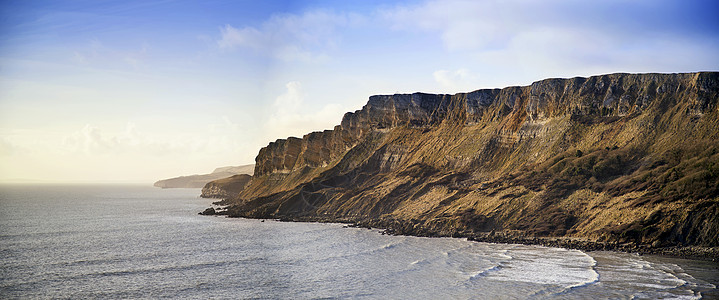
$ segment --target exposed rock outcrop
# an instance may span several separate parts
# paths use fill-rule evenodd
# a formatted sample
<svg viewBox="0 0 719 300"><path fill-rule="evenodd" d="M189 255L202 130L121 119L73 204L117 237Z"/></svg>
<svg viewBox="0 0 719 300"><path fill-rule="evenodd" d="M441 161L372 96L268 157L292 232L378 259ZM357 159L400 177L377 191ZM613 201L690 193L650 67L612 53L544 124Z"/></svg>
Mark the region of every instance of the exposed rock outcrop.
<svg viewBox="0 0 719 300"><path fill-rule="evenodd" d="M217 213L214 208L212 208L210 207L199 213L197 214L204 215L213 215L217 214Z"/></svg>
<svg viewBox="0 0 719 300"><path fill-rule="evenodd" d="M254 164L249 165L220 167L209 174L182 176L158 181L154 183L154 187L167 188L202 188L209 182L215 180L230 177L239 174L247 174L252 175L254 168Z"/></svg>
<svg viewBox="0 0 719 300"><path fill-rule="evenodd" d="M344 116L340 125L331 130L277 141L260 150L256 159L255 176L243 190L222 203L229 206L226 215L248 217L357 222L378 225L398 233L449 236L482 237L490 232L518 238L561 237L610 244L628 244L650 248L693 245L719 247L719 72L702 72L685 74L614 74L582 78L541 80L529 86L482 90L452 95L423 94L372 96L362 109Z"/></svg>
<svg viewBox="0 0 719 300"><path fill-rule="evenodd" d="M251 182L252 176L245 174L239 174L226 178L215 180L208 183L202 188L201 198L213 198L224 199L232 197L238 194Z"/></svg>

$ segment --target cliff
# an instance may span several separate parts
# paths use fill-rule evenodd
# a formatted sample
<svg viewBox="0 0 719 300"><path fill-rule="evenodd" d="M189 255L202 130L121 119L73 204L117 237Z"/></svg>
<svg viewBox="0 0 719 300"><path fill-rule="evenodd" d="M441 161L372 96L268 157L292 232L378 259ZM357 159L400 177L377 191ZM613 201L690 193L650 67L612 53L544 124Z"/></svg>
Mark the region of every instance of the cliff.
<svg viewBox="0 0 719 300"><path fill-rule="evenodd" d="M240 193L248 184L251 180L252 176L245 174L239 174L230 177L214 180L205 184L203 188L202 187L201 197L206 198L221 198L219 199L229 198Z"/></svg>
<svg viewBox="0 0 719 300"><path fill-rule="evenodd" d="M249 174L251 175L254 169L254 164L250 165L220 167L215 169L212 173L208 174L183 176L168 179L160 180L154 183L154 187L167 188L203 188L208 182L233 176L239 174Z"/></svg>
<svg viewBox="0 0 719 300"><path fill-rule="evenodd" d="M484 240L532 240L538 238L555 238L644 249L692 245L712 247L719 245L719 72L702 72L685 74L613 74L581 78L541 80L528 86L480 90L452 95L423 94L372 96L362 109L346 115L334 129L276 141L261 149L256 159L254 177L244 189L221 203L228 206L227 216L352 222L383 227L394 233L439 236L461 236Z"/></svg>

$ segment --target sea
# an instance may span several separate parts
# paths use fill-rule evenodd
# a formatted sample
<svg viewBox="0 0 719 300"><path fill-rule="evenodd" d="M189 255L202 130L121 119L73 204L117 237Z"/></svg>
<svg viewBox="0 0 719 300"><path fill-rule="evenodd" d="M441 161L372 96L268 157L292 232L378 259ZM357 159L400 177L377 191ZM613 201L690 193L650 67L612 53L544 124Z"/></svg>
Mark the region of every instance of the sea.
<svg viewBox="0 0 719 300"><path fill-rule="evenodd" d="M710 260L695 260L612 252L593 252L536 246L474 242L456 238L432 238L382 235L377 229L347 228L341 224L297 223L197 215L211 204L212 200L199 198L200 189L161 189L148 186L100 185L7 185L0 185L0 299L398 299L701 299L716 299L719 282L719 264Z"/></svg>

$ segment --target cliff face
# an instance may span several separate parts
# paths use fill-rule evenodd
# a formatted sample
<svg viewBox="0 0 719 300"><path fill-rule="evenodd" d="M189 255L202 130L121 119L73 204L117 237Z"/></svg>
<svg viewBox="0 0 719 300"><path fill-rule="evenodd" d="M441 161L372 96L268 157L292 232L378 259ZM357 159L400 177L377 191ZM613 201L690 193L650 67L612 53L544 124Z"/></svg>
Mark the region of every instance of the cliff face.
<svg viewBox="0 0 719 300"><path fill-rule="evenodd" d="M240 174L229 177L215 180L207 183L202 189L201 197L206 198L218 198L223 199L232 197L240 193L248 184L251 180L252 176L245 174Z"/></svg>
<svg viewBox="0 0 719 300"><path fill-rule="evenodd" d="M614 74L582 78L541 80L529 86L477 91L452 95L413 94L407 95L372 96L362 109L344 116L340 125L331 130L274 142L261 150L256 159L255 176L247 187L223 203L230 205L228 214L237 216L369 222L392 228L395 232L455 236L473 236L489 232L509 235L573 237L602 242L629 243L654 247L677 245L719 246L719 78L719 72L685 74Z"/></svg>

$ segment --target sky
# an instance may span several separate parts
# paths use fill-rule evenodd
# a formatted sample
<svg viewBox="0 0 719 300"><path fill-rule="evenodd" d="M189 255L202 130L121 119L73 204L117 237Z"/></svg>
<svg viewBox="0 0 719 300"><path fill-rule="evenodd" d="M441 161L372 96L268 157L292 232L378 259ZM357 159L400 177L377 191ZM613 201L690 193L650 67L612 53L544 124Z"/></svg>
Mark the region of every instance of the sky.
<svg viewBox="0 0 719 300"><path fill-rule="evenodd" d="M331 128L340 123L343 113L361 109L370 95L421 92L452 94L486 88L525 85L544 78L586 76L619 72L645 73L650 72L672 73L719 70L719 1L616 1L520 1L336 1L112 0L41 1L0 0L0 182L149 182L174 176L209 173L216 167L253 163L259 149L274 140Z"/></svg>

